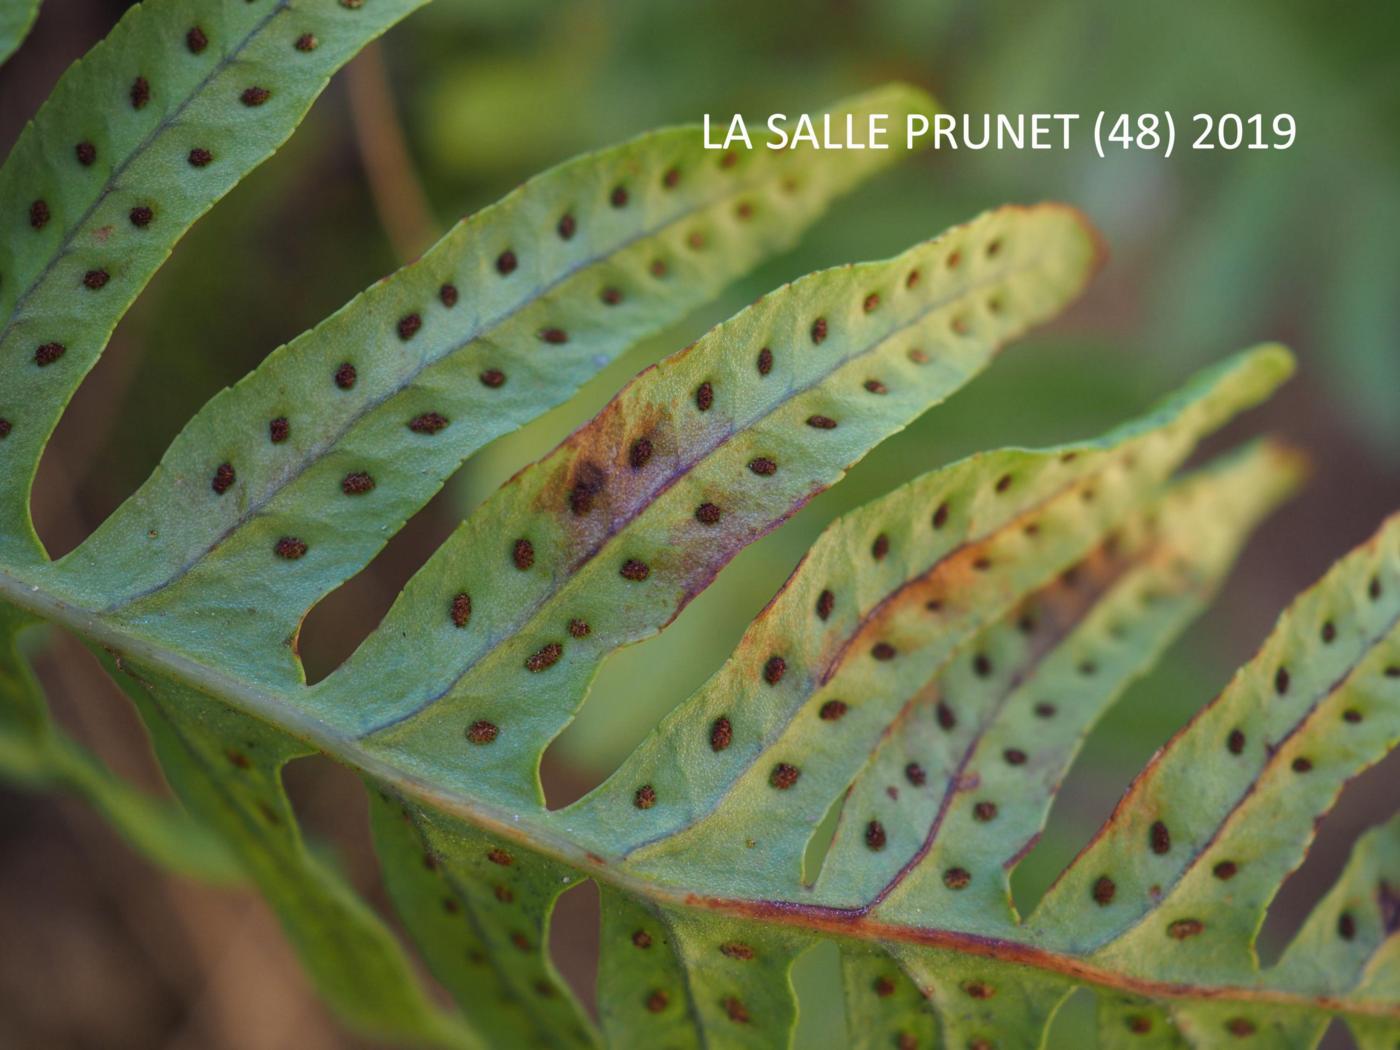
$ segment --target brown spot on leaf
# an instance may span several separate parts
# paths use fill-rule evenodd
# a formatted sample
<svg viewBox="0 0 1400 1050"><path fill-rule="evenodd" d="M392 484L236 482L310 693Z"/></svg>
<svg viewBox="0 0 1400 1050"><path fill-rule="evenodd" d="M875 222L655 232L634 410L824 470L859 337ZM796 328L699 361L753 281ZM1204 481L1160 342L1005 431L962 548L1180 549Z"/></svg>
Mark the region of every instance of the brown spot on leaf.
<svg viewBox="0 0 1400 1050"><path fill-rule="evenodd" d="M642 949L648 949L652 944L652 936L646 931L638 928L632 935L631 940L635 947Z"/></svg>
<svg viewBox="0 0 1400 1050"><path fill-rule="evenodd" d="M342 482L342 491L347 495L363 495L375 489L375 482L371 475L363 471L356 471L346 475Z"/></svg>
<svg viewBox="0 0 1400 1050"><path fill-rule="evenodd" d="M927 774L923 767L917 762L910 761L904 768L904 774L909 783L914 786L923 786L927 780Z"/></svg>
<svg viewBox="0 0 1400 1050"><path fill-rule="evenodd" d="M833 592L829 589L824 589L818 597L816 604L816 613L821 620L826 621L829 617L834 608L835 597Z"/></svg>
<svg viewBox="0 0 1400 1050"><path fill-rule="evenodd" d="M723 1006L729 1019L735 1023L746 1024L750 1022L750 1016L746 1007L738 998L730 996L723 1001Z"/></svg>
<svg viewBox="0 0 1400 1050"><path fill-rule="evenodd" d="M629 451L629 464L633 470L639 470L645 467L654 454L654 446L650 439L643 437L633 443Z"/></svg>
<svg viewBox="0 0 1400 1050"><path fill-rule="evenodd" d="M513 857L509 852L500 847L493 847L488 852L486 856L490 862L499 866L507 867L513 864Z"/></svg>
<svg viewBox="0 0 1400 1050"><path fill-rule="evenodd" d="M538 332L539 339L547 343L554 345L561 345L568 342L568 335L563 329L556 327L547 327Z"/></svg>
<svg viewBox="0 0 1400 1050"><path fill-rule="evenodd" d="M409 429L415 433L429 435L437 434L449 424L449 420L438 412L428 412L414 418L407 424Z"/></svg>
<svg viewBox="0 0 1400 1050"><path fill-rule="evenodd" d="M875 644L872 648L871 653L872 657L878 661L887 662L893 659L897 654L895 647L889 643L881 641Z"/></svg>
<svg viewBox="0 0 1400 1050"><path fill-rule="evenodd" d="M872 544L871 553L872 557L877 561L883 560L888 554L890 547L890 540L886 534L882 533L875 538Z"/></svg>
<svg viewBox="0 0 1400 1050"><path fill-rule="evenodd" d="M1101 906L1106 906L1112 902L1115 897L1117 888L1115 882L1106 875L1098 878L1094 883L1091 891L1094 901Z"/></svg>
<svg viewBox="0 0 1400 1050"><path fill-rule="evenodd" d="M563 649L559 643L552 642L547 644L528 658L525 663L526 668L531 672L537 673L552 667L562 657Z"/></svg>
<svg viewBox="0 0 1400 1050"><path fill-rule="evenodd" d="M213 158L213 154L207 148L199 147L195 147L190 150L187 156L187 161L190 166L197 168L203 168L212 162Z"/></svg>
<svg viewBox="0 0 1400 1050"><path fill-rule="evenodd" d="M1168 935L1174 939L1183 940L1199 935L1204 929L1204 924L1196 919L1181 919L1172 922L1168 927Z"/></svg>
<svg viewBox="0 0 1400 1050"><path fill-rule="evenodd" d="M936 718L940 727L946 731L952 730L957 724L956 716L950 707L945 702L940 700L936 706Z"/></svg>
<svg viewBox="0 0 1400 1050"><path fill-rule="evenodd" d="M50 210L45 200L39 199L31 203L29 211L29 221L32 228L39 231L47 224L50 218Z"/></svg>
<svg viewBox="0 0 1400 1050"><path fill-rule="evenodd" d="M766 661L763 671L763 678L770 685L776 685L783 677L786 671L786 661L782 656L773 655Z"/></svg>
<svg viewBox="0 0 1400 1050"><path fill-rule="evenodd" d="M652 786L648 784L638 788L634 794L634 807L645 810L651 808L655 805L657 798L656 792Z"/></svg>
<svg viewBox="0 0 1400 1050"><path fill-rule="evenodd" d="M504 250L497 258L496 263L496 267L499 273L503 275L508 275L516 270L518 266L518 260L516 254L511 250Z"/></svg>
<svg viewBox="0 0 1400 1050"><path fill-rule="evenodd" d="M993 802L984 800L976 803L973 808L973 815L974 819L980 822L989 822L994 819L998 813L998 806Z"/></svg>
<svg viewBox="0 0 1400 1050"><path fill-rule="evenodd" d="M355 386L357 379L357 371L353 365L347 362L341 364L335 372L333 377L336 386L343 390L349 390Z"/></svg>
<svg viewBox="0 0 1400 1050"><path fill-rule="evenodd" d="M762 376L766 376L771 372L773 365L773 355L771 349L767 347L763 347L759 352L757 359L757 371Z"/></svg>
<svg viewBox="0 0 1400 1050"><path fill-rule="evenodd" d="M976 981L972 981L964 984L963 989L969 996L975 999L983 1000L992 998L995 994L995 989L984 982Z"/></svg>
<svg viewBox="0 0 1400 1050"><path fill-rule="evenodd" d="M870 820L865 828L864 837L866 847L872 851L880 851L885 848L887 841L886 832L881 822L877 820Z"/></svg>
<svg viewBox="0 0 1400 1050"><path fill-rule="evenodd" d="M1238 1038L1243 1038L1253 1035L1257 1029L1254 1023L1245 1018L1238 1017L1228 1020L1225 1024L1225 1029L1232 1035Z"/></svg>
<svg viewBox="0 0 1400 1050"><path fill-rule="evenodd" d="M95 269L87 271L84 275L83 280L84 286L90 290L100 290L110 281L110 275L105 269Z"/></svg>
<svg viewBox="0 0 1400 1050"><path fill-rule="evenodd" d="M786 790L792 787L800 777L800 769L786 762L775 765L770 773L769 781L771 786L780 790Z"/></svg>
<svg viewBox="0 0 1400 1050"><path fill-rule="evenodd" d="M710 746L715 753L725 750L731 745L733 738L733 731L731 722L727 717L721 716L712 723L709 738Z"/></svg>
<svg viewBox="0 0 1400 1050"><path fill-rule="evenodd" d="M842 718L848 710L848 706L844 701L837 699L825 701L819 711L819 718L825 721L836 721Z"/></svg>
<svg viewBox="0 0 1400 1050"><path fill-rule="evenodd" d="M521 571L527 571L532 567L535 561L535 552L532 542L526 538L520 538L515 541L512 550L512 560L516 568Z"/></svg>
<svg viewBox="0 0 1400 1050"><path fill-rule="evenodd" d="M477 720L468 727L465 734L468 741L476 745L485 745L494 742L499 734L499 728L492 722L485 720Z"/></svg>
<svg viewBox="0 0 1400 1050"><path fill-rule="evenodd" d="M82 166L87 167L91 166L97 160L97 151L95 146L89 141L84 141L79 143L75 147L75 155L78 161Z"/></svg>
<svg viewBox="0 0 1400 1050"><path fill-rule="evenodd" d="M695 393L695 400L698 410L702 412L708 411L712 407L714 397L712 384L707 381L700 384Z"/></svg>
<svg viewBox="0 0 1400 1050"><path fill-rule="evenodd" d="M1170 833L1165 823L1160 820L1152 823L1149 834L1149 842L1152 852L1159 855L1169 852L1171 845Z"/></svg>
<svg viewBox="0 0 1400 1050"><path fill-rule="evenodd" d="M588 623L580 619L575 618L570 620L568 627L569 634L576 639L581 639L587 637L591 632L591 628Z"/></svg>
<svg viewBox="0 0 1400 1050"><path fill-rule="evenodd" d="M133 82L130 89L129 95L132 108L138 110L143 108L149 103L151 96L151 90L149 82L144 76L137 76Z"/></svg>
<svg viewBox="0 0 1400 1050"><path fill-rule="evenodd" d="M949 514L949 508L947 502L943 502L938 506L933 515L931 521L934 529L941 529L947 521Z"/></svg>
<svg viewBox="0 0 1400 1050"><path fill-rule="evenodd" d="M469 594L465 592L460 592L453 597L450 606L450 613L452 622L456 628L465 628L469 623L472 611L472 602Z"/></svg>
<svg viewBox="0 0 1400 1050"><path fill-rule="evenodd" d="M1229 733L1226 743L1228 751L1233 754L1237 755L1242 753L1246 743L1246 738L1244 733L1240 729L1236 728Z"/></svg>
<svg viewBox="0 0 1400 1050"><path fill-rule="evenodd" d="M621 290L612 286L608 286L601 290L599 297L604 304L610 306L614 306L620 303L623 297Z"/></svg>
<svg viewBox="0 0 1400 1050"><path fill-rule="evenodd" d="M1010 765L1016 766L1023 765L1027 760L1027 756L1024 751L1016 748L1008 748L1003 753L1004 760Z"/></svg>
<svg viewBox="0 0 1400 1050"><path fill-rule="evenodd" d="M696 510L695 515L697 520L706 525L711 525L715 524L720 520L721 514L721 510L716 504L706 502L701 504Z"/></svg>
<svg viewBox="0 0 1400 1050"><path fill-rule="evenodd" d="M1223 881L1227 881L1233 878L1238 872L1238 867L1236 863L1232 861L1227 860L1217 863L1212 869L1215 877Z"/></svg>
<svg viewBox="0 0 1400 1050"><path fill-rule="evenodd" d="M566 213L559 220L556 227L558 235L565 240L571 239L574 235L577 228L577 224L574 216L570 213Z"/></svg>
<svg viewBox="0 0 1400 1050"><path fill-rule="evenodd" d="M1356 925L1354 917L1348 912L1344 912L1339 915L1337 923L1338 935L1344 940L1350 941L1356 936Z"/></svg>
<svg viewBox="0 0 1400 1050"><path fill-rule="evenodd" d="M888 393L888 388L882 381L873 378L866 380L863 384L864 389L871 394L882 395Z"/></svg>
<svg viewBox="0 0 1400 1050"><path fill-rule="evenodd" d="M622 577L633 582L645 581L650 575L650 567L637 559L628 559L619 570Z"/></svg>
<svg viewBox="0 0 1400 1050"><path fill-rule="evenodd" d="M304 33L299 36L294 43L294 48L300 52L307 53L315 50L319 45L318 39L314 34L308 33Z"/></svg>
<svg viewBox="0 0 1400 1050"><path fill-rule="evenodd" d="M943 881L946 887L953 890L961 890L970 884L971 875L966 869L959 867L951 867L943 872Z"/></svg>
<svg viewBox="0 0 1400 1050"><path fill-rule="evenodd" d="M1054 717L1057 712L1056 706L1052 703L1046 702L1037 702L1033 709L1036 716L1043 719L1048 719Z"/></svg>
<svg viewBox="0 0 1400 1050"><path fill-rule="evenodd" d="M458 289L452 283L445 283L440 287L438 295L440 301L444 307L451 308L457 304L459 297Z"/></svg>
<svg viewBox="0 0 1400 1050"><path fill-rule="evenodd" d="M1290 683L1290 674L1286 667L1279 667L1276 673L1274 681L1276 691L1278 695L1283 695L1287 693Z"/></svg>
<svg viewBox="0 0 1400 1050"><path fill-rule="evenodd" d="M235 484L236 476L234 468L230 463L225 462L217 467L211 482L211 488L217 494L222 495Z"/></svg>
<svg viewBox="0 0 1400 1050"><path fill-rule="evenodd" d="M196 25L188 30L185 36L186 47L191 54L200 54L206 49L209 41L206 33L200 26Z"/></svg>
<svg viewBox="0 0 1400 1050"><path fill-rule="evenodd" d="M411 313L401 318L396 325L396 331L400 340L409 341L422 327L422 317L416 313Z"/></svg>
<svg viewBox="0 0 1400 1050"><path fill-rule="evenodd" d="M1293 760L1291 765L1294 772L1301 773L1305 773L1313 770L1313 763L1308 757L1300 756Z"/></svg>
<svg viewBox="0 0 1400 1050"><path fill-rule="evenodd" d="M815 429L831 430L837 428L837 422L832 418L818 414L807 417L807 425Z"/></svg>
<svg viewBox="0 0 1400 1050"><path fill-rule="evenodd" d="M823 317L819 317L812 323L810 331L811 340L815 344L820 344L826 339L828 332L827 320Z"/></svg>
<svg viewBox="0 0 1400 1050"><path fill-rule="evenodd" d="M728 942L720 946L721 953L730 958L741 961L753 960L755 954L754 950L747 944L740 942Z"/></svg>
<svg viewBox="0 0 1400 1050"><path fill-rule="evenodd" d="M650 992L645 1001L646 1009L650 1012L655 1013L659 1013L665 1010L669 1003L669 998L666 992L660 989L655 989Z"/></svg>
<svg viewBox="0 0 1400 1050"><path fill-rule="evenodd" d="M771 476L777 472L777 465L775 461L768 457L757 457L749 462L748 466L751 472L760 476Z"/></svg>
<svg viewBox="0 0 1400 1050"><path fill-rule="evenodd" d="M292 537L282 537L277 542L274 548L275 555L286 560L298 560L307 553L308 548L306 543L298 538Z"/></svg>

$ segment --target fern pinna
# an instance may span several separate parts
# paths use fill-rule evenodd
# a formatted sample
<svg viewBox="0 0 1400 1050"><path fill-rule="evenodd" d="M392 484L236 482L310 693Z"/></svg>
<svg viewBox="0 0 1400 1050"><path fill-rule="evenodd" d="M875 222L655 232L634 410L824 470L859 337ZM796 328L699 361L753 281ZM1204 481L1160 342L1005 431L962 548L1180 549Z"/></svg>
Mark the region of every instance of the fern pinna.
<svg viewBox="0 0 1400 1050"><path fill-rule="evenodd" d="M1268 395L1292 370L1287 351L1266 345L1220 364L1135 423L1060 449L986 452L917 479L831 525L714 677L668 717L606 783L567 809L548 810L537 779L541 753L577 713L600 661L617 648L660 630L746 545L778 525L870 449L975 376L1003 344L1072 301L1096 266L1099 245L1083 217L1060 205L1000 208L889 260L816 273L782 287L630 383L588 424L480 506L409 583L381 625L337 672L308 687L297 656L297 630L310 607L357 572L475 450L566 399L605 363L787 245L839 195L898 158L891 152L706 151L697 128L663 130L559 166L457 226L430 251L282 349L195 414L148 481L79 548L53 562L29 525L29 493L40 455L65 406L134 298L191 223L287 137L335 69L420 0L149 0L66 74L0 169L0 768L11 781L82 793L151 859L204 878L251 882L267 897L327 1000L349 1024L398 1045L783 1046L795 1026L791 963L821 941L839 948L850 1046L1041 1046L1054 1011L1076 987L1094 994L1102 1046L1313 1046L1337 1016L1364 1047L1394 1046L1400 1019L1400 823L1373 830L1278 964L1261 969L1253 945L1269 902L1347 779L1387 754L1400 726L1400 517L1347 557L1285 614L1257 657L1156 757L1031 915L1016 914L1008 883L1096 718L1208 602L1250 529L1301 481L1300 456L1265 439L1181 473L1199 440ZM52 723L17 639L46 621L84 638L138 707L178 805L135 792ZM425 991L400 940L303 838L279 778L288 760L319 751L364 778L385 882L418 953L461 1008L447 1011ZM604 905L596 1022L559 981L545 949L553 901L583 879L598 884ZM933 100L899 85L836 104L835 114L929 112ZM7 53L33 6L4 22ZM817 829L837 807L829 845Z"/></svg>

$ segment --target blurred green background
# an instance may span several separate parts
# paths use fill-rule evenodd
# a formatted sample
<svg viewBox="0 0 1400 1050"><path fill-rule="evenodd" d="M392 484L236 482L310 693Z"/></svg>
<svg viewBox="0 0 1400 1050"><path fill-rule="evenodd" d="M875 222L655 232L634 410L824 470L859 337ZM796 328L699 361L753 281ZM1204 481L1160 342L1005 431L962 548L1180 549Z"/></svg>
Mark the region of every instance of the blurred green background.
<svg viewBox="0 0 1400 1050"><path fill-rule="evenodd" d="M979 448L1086 437L1140 410L1194 369L1248 343L1279 338L1299 351L1301 374L1279 398L1226 436L1273 429L1309 451L1318 471L1307 493L1262 530L1216 608L1099 727L1016 884L1026 908L1104 817L1141 763L1247 659L1282 605L1400 504L1400 62L1400 4L1326 5L1295 0L1179 0L1171 4L989 0L714 0L684 4L613 0L435 0L339 78L289 145L193 230L125 322L61 428L42 468L36 524L56 555L74 546L149 473L168 441L201 402L424 246L453 222L562 158L665 124L698 121L702 114L798 112L894 78L929 87L951 113L1077 112L1085 115L1072 152L924 154L843 202L791 253L767 266L705 312L617 362L572 403L478 455L366 571L312 613L302 641L311 676L321 677L353 649L434 545L492 488L590 416L625 379L778 283L824 265L887 255L1000 202L1062 199L1082 207L1104 231L1112 258L1093 290L1065 321L1009 350L985 377L869 457L839 486L744 554L664 635L618 655L606 665L581 716L549 752L545 779L552 804L570 800L606 774L656 720L714 670L826 521L902 481ZM159 919L139 900L158 880L73 806L2 795L0 811L0 923L20 931L0 969L0 1012L43 1046L352 1046L316 1006L256 905L213 891L171 888L186 904ZM1183 133L1190 113L1293 114L1299 135L1289 151L1139 153L1097 158L1083 133L1093 114L1169 110ZM0 74L0 150L6 149L64 67L107 31L126 5L96 0L49 0L30 41ZM1337 869L1356 830L1385 816L1400 770L1393 760L1355 784L1268 919L1262 954L1269 959ZM42 667L63 717L120 769L151 782L144 745L72 644L62 640ZM363 851L362 813L342 772L312 762L292 779L310 823L339 846L359 885L377 899L376 876ZM803 962L803 1046L831 1045L830 955ZM564 906L553 947L572 980L588 985L592 939L588 900ZM62 975L72 958L47 945L55 922L88 954L79 1004L33 1000L47 967ZM1091 1045L1077 1001L1056 1025L1055 1045ZM277 1021L251 1030L236 1004L252 994ZM229 962L252 921L263 938Z"/></svg>

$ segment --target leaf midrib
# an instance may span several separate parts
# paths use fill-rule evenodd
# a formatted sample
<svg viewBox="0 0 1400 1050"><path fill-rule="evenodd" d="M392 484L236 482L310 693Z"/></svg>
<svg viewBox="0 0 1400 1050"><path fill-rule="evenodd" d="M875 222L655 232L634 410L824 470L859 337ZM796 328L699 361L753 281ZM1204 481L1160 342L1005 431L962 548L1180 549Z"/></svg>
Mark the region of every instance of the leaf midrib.
<svg viewBox="0 0 1400 1050"><path fill-rule="evenodd" d="M1400 1004L1348 1000L1334 995L1314 995L1255 985L1212 985L1156 981L1113 972L1063 952L1028 943L936 928L883 923L820 905L710 897L639 878L600 857L599 849L569 838L550 825L551 814L529 815L438 787L367 752L332 730L327 724L285 704L283 698L236 677L112 628L89 610L80 609L0 568L0 598L41 618L62 625L115 655L132 659L297 738L419 804L460 819L489 834L556 861L635 898L663 906L712 911L742 919L872 942L909 943L1022 965L1085 983L1147 997L1254 1002L1400 1020Z"/></svg>

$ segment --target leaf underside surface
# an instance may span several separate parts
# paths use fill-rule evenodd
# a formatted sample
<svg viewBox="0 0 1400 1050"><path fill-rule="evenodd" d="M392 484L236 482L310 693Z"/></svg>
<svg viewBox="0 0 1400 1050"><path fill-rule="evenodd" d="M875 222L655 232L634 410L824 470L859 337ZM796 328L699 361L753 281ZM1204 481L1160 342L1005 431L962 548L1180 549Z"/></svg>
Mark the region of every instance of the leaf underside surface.
<svg viewBox="0 0 1400 1050"><path fill-rule="evenodd" d="M1386 756L1400 729L1400 518L1393 519L1291 606L1255 658L1151 761L1098 833L1027 916L1012 901L1010 875L1039 837L1060 784L1097 719L1207 605L1251 529L1301 482L1298 454L1264 439L1182 472L1199 441L1270 394L1293 368L1287 351L1266 345L1222 362L1136 421L1078 445L985 452L914 480L831 524L714 676L669 715L606 782L569 808L547 808L537 773L543 752L576 715L606 655L665 628L738 552L797 512L872 448L975 377L1007 342L1063 310L1094 272L1100 249L1084 218L1062 205L999 208L891 259L815 273L776 290L629 383L597 416L476 509L410 581L382 622L340 669L308 687L297 652L298 627L316 602L356 574L474 451L564 401L613 357L685 316L751 267L788 246L834 199L895 160L897 151L706 150L697 128L662 130L559 166L458 225L420 259L370 288L195 413L146 482L71 555L51 561L29 525L29 490L47 438L129 304L191 223L288 136L333 72L418 0L325 3L150 0L64 76L0 170L0 774L90 798L143 853L190 875L255 884L277 913L326 999L349 1024L393 1042L454 1046L785 1046L797 1018L790 966L821 941L838 945L851 1046L1039 1047L1058 1007L1076 987L1092 991L1103 1046L1312 1046L1339 1016L1365 1047L1394 1046L1400 1019L1400 824L1373 829L1278 963L1261 968L1253 945L1270 902L1347 780ZM175 799L138 794L52 723L22 643L44 621L71 631L95 652L140 711ZM439 1006L401 940L303 834L280 779L286 762L321 751L364 778L385 886L421 961L456 1004ZM561 981L547 950L554 901L585 879L600 886L603 922L596 1022ZM932 112L923 92L895 85L834 105L834 117Z"/></svg>

